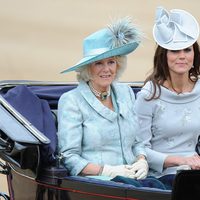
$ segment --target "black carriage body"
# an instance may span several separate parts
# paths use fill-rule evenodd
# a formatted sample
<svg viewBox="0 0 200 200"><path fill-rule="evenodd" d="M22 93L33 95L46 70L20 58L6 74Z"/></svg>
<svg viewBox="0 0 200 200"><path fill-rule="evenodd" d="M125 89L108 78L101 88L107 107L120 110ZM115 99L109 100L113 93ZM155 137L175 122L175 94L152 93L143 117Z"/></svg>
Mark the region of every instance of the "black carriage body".
<svg viewBox="0 0 200 200"><path fill-rule="evenodd" d="M24 85L30 89L35 95L41 99L48 101L52 113L56 114L58 99L62 94L76 87L77 83L63 83L41 82L33 82L23 81L15 82L12 81L8 82L0 82L0 88L1 97L0 102L0 119L2 119L0 123L0 158L6 162L6 166L3 166L4 170L2 172L7 173L8 189L9 189L10 199L15 200L111 200L112 199L125 200L189 200L184 193L185 191L188 195L186 188L184 191L180 190L180 185L184 182L183 188L186 184L188 179L191 186L194 179L194 175L189 174L186 172L180 172L176 179L173 191L169 191L152 188L138 188L131 185L113 182L111 181L105 181L92 178L76 176L69 176L67 170L60 165L59 159L55 159L56 162L54 162L48 165L43 165L41 157L41 146L46 145L50 142L48 138L36 128L3 99L4 94L17 85ZM132 90L136 93L140 90L142 83L131 83ZM200 187L200 184L197 178L200 176L197 170L195 172L195 188ZM199 195L198 189L196 189L196 194ZM193 186L190 190L189 194L191 194Z"/></svg>
<svg viewBox="0 0 200 200"><path fill-rule="evenodd" d="M22 173L18 173L12 168L10 176L8 176L9 187L10 191L10 197L12 193L12 199L19 200L28 200L26 199L35 200L112 200L116 199L121 200L148 200L152 199L159 200L167 200L171 199L171 193L159 190L150 189L144 188L139 189L134 187L130 185L114 183L108 183L105 181L94 180L84 177L74 177L66 176L58 177L53 173L58 173L62 174L58 168L56 169L52 169L44 175L39 176L37 180L31 178L26 176Z"/></svg>

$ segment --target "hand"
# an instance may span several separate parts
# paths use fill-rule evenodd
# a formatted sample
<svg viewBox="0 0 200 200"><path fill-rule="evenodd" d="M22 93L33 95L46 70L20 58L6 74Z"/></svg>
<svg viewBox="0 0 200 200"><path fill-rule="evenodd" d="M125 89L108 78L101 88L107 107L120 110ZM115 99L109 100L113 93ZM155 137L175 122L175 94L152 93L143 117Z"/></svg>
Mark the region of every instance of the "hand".
<svg viewBox="0 0 200 200"><path fill-rule="evenodd" d="M139 160L132 164L131 171L133 172L134 176L134 178L139 179L137 180L142 179L146 178L147 174L148 174L148 170L149 170L148 164L146 160L147 159L139 159Z"/></svg>
<svg viewBox="0 0 200 200"><path fill-rule="evenodd" d="M121 165L115 166L105 165L103 168L101 175L106 176L112 177L113 178L117 176L122 176L130 178L135 178L135 172L131 170L132 166L130 165Z"/></svg>
<svg viewBox="0 0 200 200"><path fill-rule="evenodd" d="M183 158L184 162L184 165L188 165L192 168L191 169L195 170L199 170L200 168L200 156L198 155L194 155L189 157L185 157Z"/></svg>

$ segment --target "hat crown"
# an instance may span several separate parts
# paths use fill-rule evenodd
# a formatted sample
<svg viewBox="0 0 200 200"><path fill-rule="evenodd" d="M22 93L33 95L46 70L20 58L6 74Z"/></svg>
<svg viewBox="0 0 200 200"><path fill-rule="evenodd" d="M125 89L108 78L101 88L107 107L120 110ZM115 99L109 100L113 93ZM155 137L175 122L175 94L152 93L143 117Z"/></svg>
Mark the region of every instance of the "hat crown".
<svg viewBox="0 0 200 200"><path fill-rule="evenodd" d="M182 49L186 48L190 46L196 41L197 41L199 34L199 27L198 23L194 17L189 13L183 10L178 9L174 9L169 12L164 9L165 8L159 7L158 7L156 11L156 19L155 24L153 30L153 35L156 42L161 46L167 49L176 50Z"/></svg>
<svg viewBox="0 0 200 200"><path fill-rule="evenodd" d="M84 39L83 46L83 57L94 56L98 55L107 51L111 49L112 37L111 32L107 29L102 29L90 35Z"/></svg>

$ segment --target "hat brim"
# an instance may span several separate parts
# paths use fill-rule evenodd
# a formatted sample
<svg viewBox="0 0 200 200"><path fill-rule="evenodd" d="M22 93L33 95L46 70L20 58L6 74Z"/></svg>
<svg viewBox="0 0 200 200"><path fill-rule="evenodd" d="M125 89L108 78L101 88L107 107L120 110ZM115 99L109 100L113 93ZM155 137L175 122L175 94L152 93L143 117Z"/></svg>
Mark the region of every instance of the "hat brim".
<svg viewBox="0 0 200 200"><path fill-rule="evenodd" d="M178 9L174 9L170 11L173 12L177 12L182 14L182 17L185 17L187 22L188 29L191 29L195 35L196 32L195 38L194 36L193 38L188 36L188 40L187 41L179 42L175 42L172 40L166 43L163 42L160 36L159 30L157 29L157 25L155 24L153 28L153 35L154 39L158 45L166 49L171 50L179 50L187 48L190 46L192 46L197 40L199 36L199 25L196 19L189 13L183 10Z"/></svg>
<svg viewBox="0 0 200 200"><path fill-rule="evenodd" d="M97 61L111 57L116 56L122 55L126 55L130 53L136 49L138 47L139 43L140 42L136 42L132 43L126 44L120 47L109 50L101 54L94 56L86 57L82 59L75 65L61 72L61 73L65 73L78 70L80 68Z"/></svg>

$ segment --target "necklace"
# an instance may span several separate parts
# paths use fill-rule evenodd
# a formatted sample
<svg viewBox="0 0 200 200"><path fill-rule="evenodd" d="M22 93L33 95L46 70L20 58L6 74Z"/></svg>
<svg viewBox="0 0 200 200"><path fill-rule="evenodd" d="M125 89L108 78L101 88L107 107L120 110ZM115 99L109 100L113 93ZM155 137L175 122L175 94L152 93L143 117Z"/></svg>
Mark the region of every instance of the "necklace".
<svg viewBox="0 0 200 200"><path fill-rule="evenodd" d="M90 81L89 83L89 86L91 90L94 94L94 95L98 97L103 101L107 99L110 95L110 85L108 91L100 92L95 89L92 85Z"/></svg>
<svg viewBox="0 0 200 200"><path fill-rule="evenodd" d="M194 86L193 82L192 84L188 83L187 83L186 87L184 87L181 89L177 90L174 86L172 82L171 82L169 87L167 88L170 90L176 93L177 95L182 94L185 92L191 92Z"/></svg>
<svg viewBox="0 0 200 200"><path fill-rule="evenodd" d="M178 95L184 93L181 91L177 91L173 86L171 87L173 92L174 92Z"/></svg>

